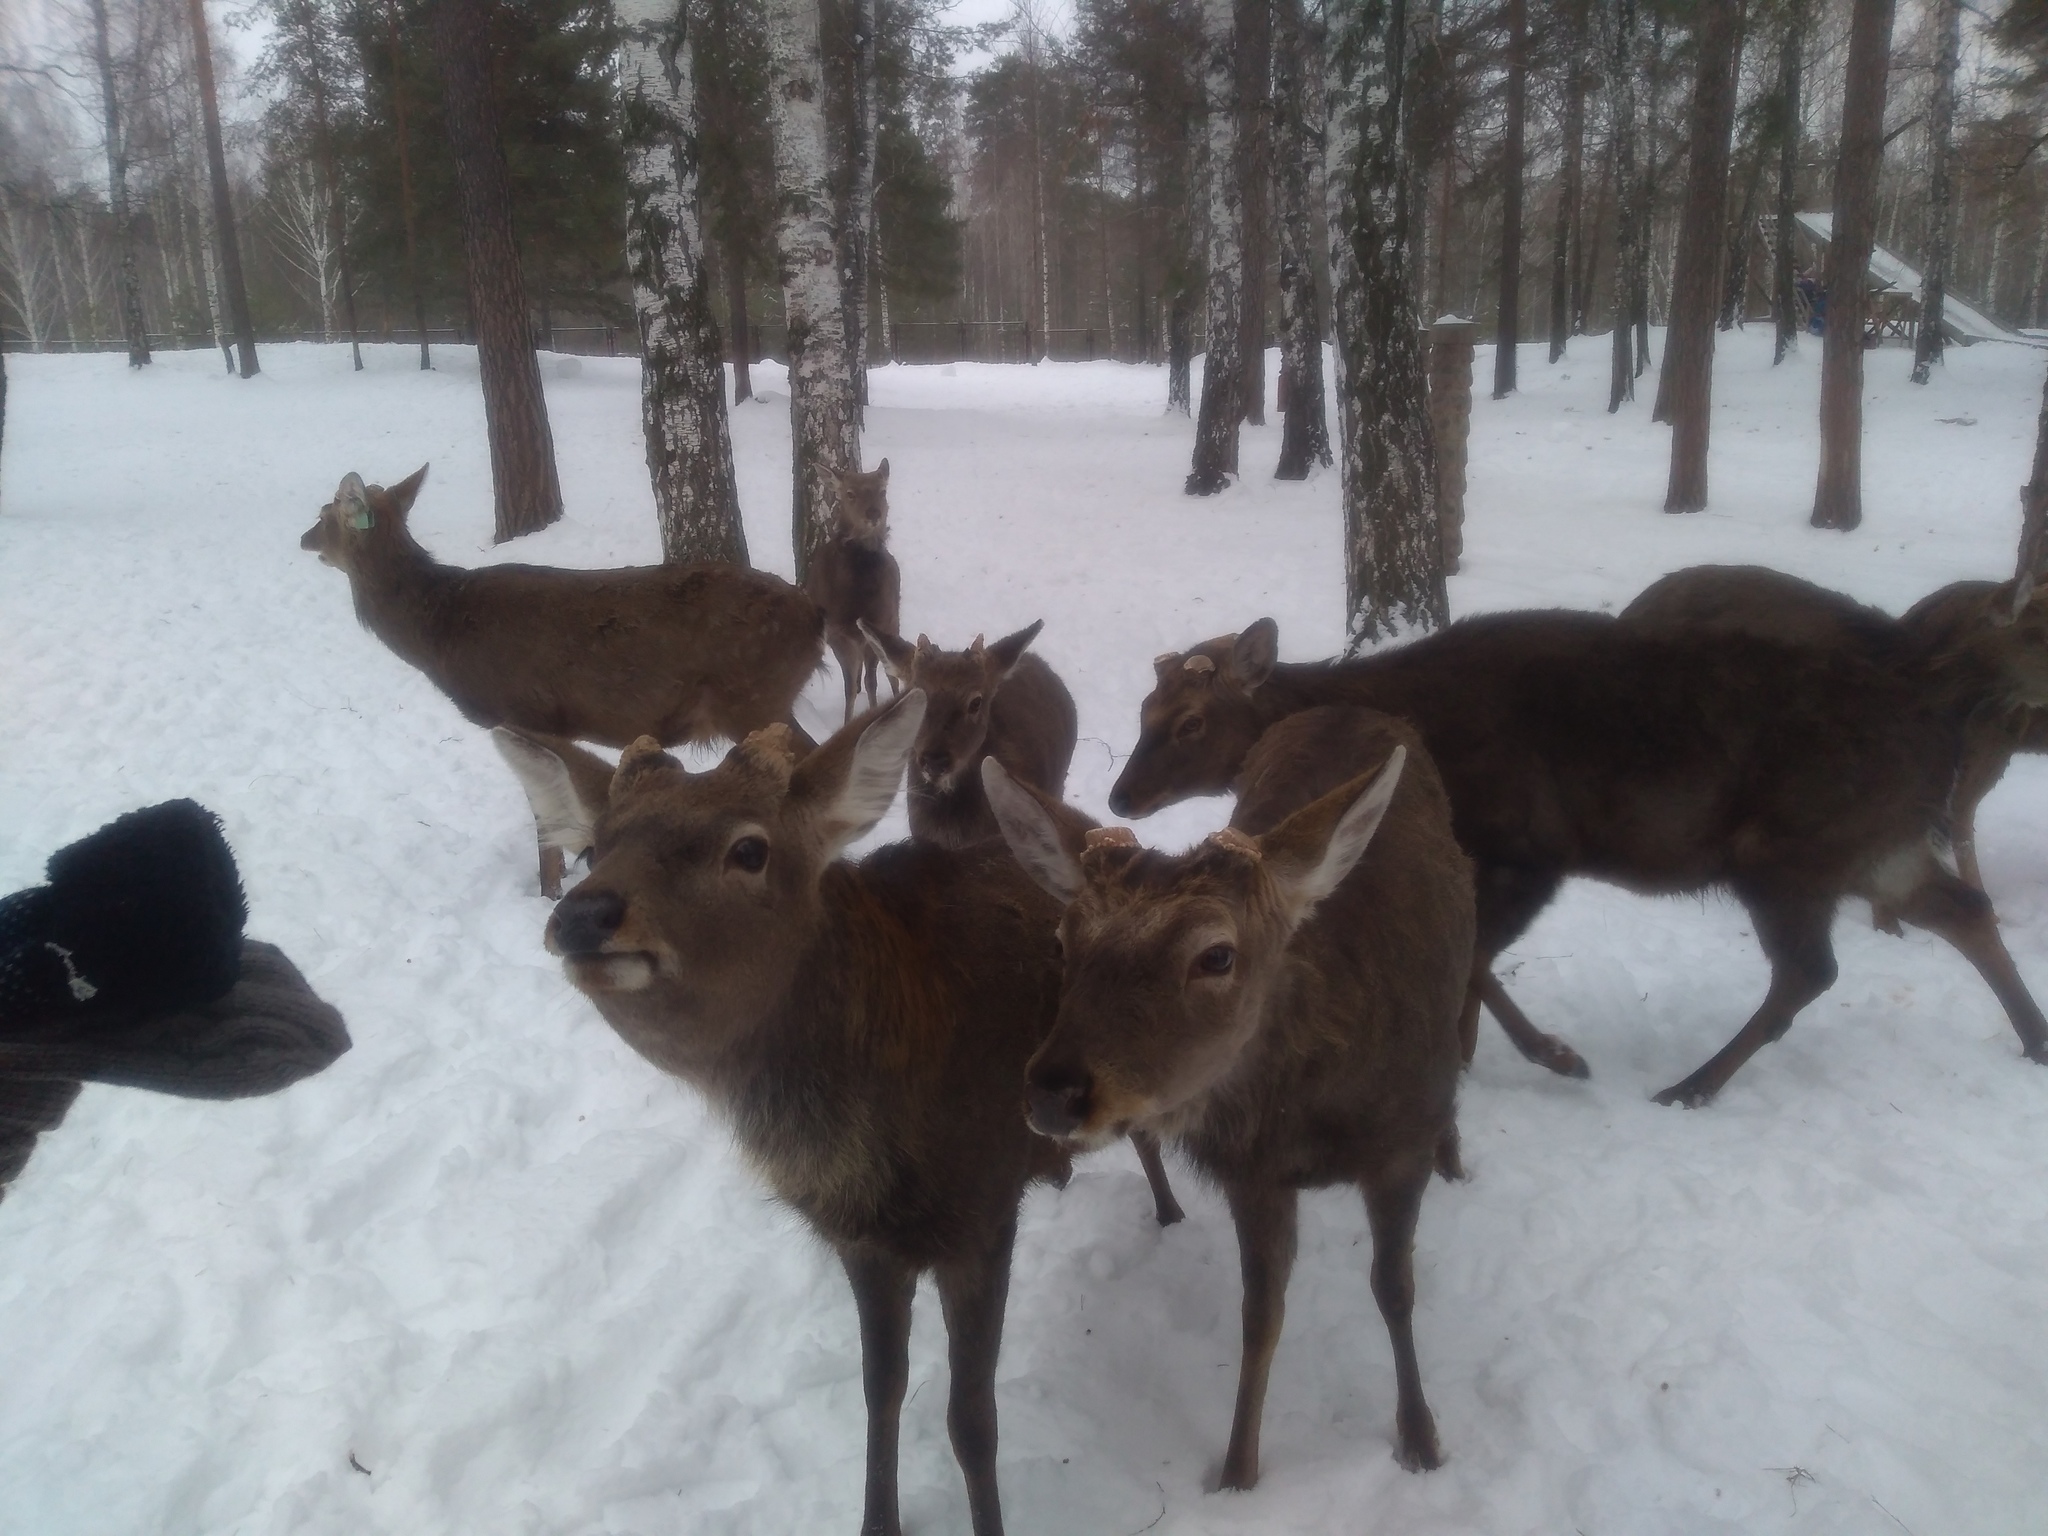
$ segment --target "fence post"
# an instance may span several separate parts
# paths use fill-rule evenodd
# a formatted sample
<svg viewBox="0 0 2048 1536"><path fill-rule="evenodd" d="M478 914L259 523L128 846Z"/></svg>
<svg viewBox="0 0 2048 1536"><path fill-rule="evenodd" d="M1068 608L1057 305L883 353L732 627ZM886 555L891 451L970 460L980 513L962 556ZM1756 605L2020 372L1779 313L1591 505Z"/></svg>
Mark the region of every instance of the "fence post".
<svg viewBox="0 0 2048 1536"><path fill-rule="evenodd" d="M1096 360L1096 334L1094 329L1091 325L1086 332L1086 360L1091 362Z"/></svg>
<svg viewBox="0 0 2048 1536"><path fill-rule="evenodd" d="M968 360L968 323L962 319L957 322L957 334L956 361Z"/></svg>
<svg viewBox="0 0 2048 1536"><path fill-rule="evenodd" d="M1438 514L1446 574L1458 572L1463 545L1467 459L1472 399L1472 369L1477 325L1470 320L1447 316L1425 329L1423 338L1427 348L1428 408L1436 452L1438 479Z"/></svg>

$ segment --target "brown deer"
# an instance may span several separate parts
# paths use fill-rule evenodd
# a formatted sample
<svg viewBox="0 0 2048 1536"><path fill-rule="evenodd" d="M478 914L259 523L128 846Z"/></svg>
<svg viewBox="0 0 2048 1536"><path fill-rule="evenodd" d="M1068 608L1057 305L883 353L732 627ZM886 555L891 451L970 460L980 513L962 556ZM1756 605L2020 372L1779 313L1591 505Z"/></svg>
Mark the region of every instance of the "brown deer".
<svg viewBox="0 0 2048 1536"><path fill-rule="evenodd" d="M1985 685L1982 659L1966 651L1913 678L1839 648L1787 645L1736 632L1699 638L1651 633L1595 614L1532 611L1469 618L1409 645L1350 662L1282 665L1271 619L1157 661L1157 684L1142 706L1140 739L1109 799L1114 811L1140 816L1183 797L1227 790L1264 730L1299 710L1332 703L1362 704L1411 720L1427 745L1450 794L1459 840L1476 863L1478 944L1462 1035L1468 1051L1480 999L1531 1059L1544 1059L1546 1037L1519 1014L1491 974L1492 960L1534 920L1568 874L1591 875L1649 894L1728 889L1750 912L1773 972L1766 999L1721 1053L1655 1097L1664 1104L1702 1105L1836 979L1831 920L1843 896L1861 895L1944 937L1969 959L2000 999L2029 1059L2048 1062L2048 1027L2002 943L1988 900L1940 866L1946 801L1966 722Z"/></svg>
<svg viewBox="0 0 2048 1536"><path fill-rule="evenodd" d="M815 605L791 585L767 573L726 565L660 566L588 571L507 564L467 570L438 563L410 534L406 520L428 471L424 468L388 490L349 474L300 544L347 574L358 618L395 653L422 671L472 723L623 746L646 734L668 745L744 736L771 723L788 721L794 701L822 659L822 619ZM562 853L541 837L541 880L546 895L560 895Z"/></svg>
<svg viewBox="0 0 2048 1536"><path fill-rule="evenodd" d="M898 685L923 691L929 702L910 757L907 809L912 837L942 846L963 847L1001 835L982 783L981 762L998 760L1011 777L1061 800L1077 737L1077 712L1070 692L1044 660L1026 650L1044 626L1042 620L988 645L980 635L965 651L941 651L921 634L914 645L861 621L860 630ZM1184 1216L1167 1178L1156 1139L1141 1131L1131 1138L1152 1192L1159 1225L1172 1225Z"/></svg>
<svg viewBox="0 0 2048 1536"><path fill-rule="evenodd" d="M990 796L1014 853L1067 908L1059 926L1065 964L1056 1025L1029 1064L1027 1102L1033 1127L1078 1150L1138 1126L1170 1136L1226 1194L1238 1235L1243 1279L1243 1357L1222 1486L1249 1490L1258 1479L1261 1419L1295 1249L1298 1190L1352 1182L1363 1192L1373 1243L1371 1286L1392 1340L1397 1385L1396 1456L1411 1471L1437 1467L1443 1458L1421 1383L1412 1330L1412 1242L1420 1204L1441 1147L1452 1143L1461 1008L1473 959L1474 913L1471 869L1453 834L1445 790L1411 730L1369 710L1321 709L1299 713L1265 733L1243 766L1231 827L1178 856L1141 849L1127 829L1096 829L986 764Z"/></svg>
<svg viewBox="0 0 2048 1536"><path fill-rule="evenodd" d="M1025 1063L1049 1029L1058 998L1057 909L997 840L960 851L909 840L846 863L837 856L889 809L922 718L925 696L914 689L880 712L865 714L800 760L780 727L750 735L712 771L691 775L647 738L624 753L602 806L582 806L596 844L592 871L554 910L545 942L620 1035L650 1061L690 1083L723 1111L751 1162L843 1261L860 1316L868 1425L864 1534L898 1536L897 1437L907 1380L912 1301L920 1273L934 1274L949 1334L951 1440L965 1475L976 1536L1000 1533L994 1382L1019 1200L1031 1181L1065 1182L1068 1152L1031 1132L1019 1110ZM578 781L560 761L530 793L572 804ZM515 755L525 774L546 769L543 756Z"/></svg>
<svg viewBox="0 0 2048 1536"><path fill-rule="evenodd" d="M872 472L851 471L837 475L836 528L812 553L803 587L824 614L825 637L841 669L845 693L845 718L850 722L863 681L870 708L877 703L877 660L863 639L859 626L864 623L879 633L896 634L900 626L900 571L887 547L889 462L885 457ZM892 673L892 696L901 691Z"/></svg>

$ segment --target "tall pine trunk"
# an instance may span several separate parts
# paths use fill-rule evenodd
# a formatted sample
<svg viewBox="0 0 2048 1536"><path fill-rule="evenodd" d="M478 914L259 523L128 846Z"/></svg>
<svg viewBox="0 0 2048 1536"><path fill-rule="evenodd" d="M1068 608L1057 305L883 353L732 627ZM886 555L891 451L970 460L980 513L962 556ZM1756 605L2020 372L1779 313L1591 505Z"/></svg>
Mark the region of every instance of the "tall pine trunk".
<svg viewBox="0 0 2048 1536"><path fill-rule="evenodd" d="M1697 0L1697 58L1685 207L1680 231L1665 352L1653 420L1667 420L1674 426L1666 512L1697 512L1707 505L1707 467L1716 322L1720 291L1720 264L1726 248L1727 187L1736 90L1736 63L1740 40L1740 0Z"/></svg>
<svg viewBox="0 0 2048 1536"><path fill-rule="evenodd" d="M1802 134L1802 77L1805 40L1804 24L1806 0L1792 0L1786 16L1780 63L1780 97L1781 131L1773 262L1773 303L1775 323L1774 367L1796 347L1799 327L1795 263L1795 217L1797 210L1797 166Z"/></svg>
<svg viewBox="0 0 2048 1536"><path fill-rule="evenodd" d="M753 398L750 372L752 343L743 248L735 241L728 241L724 253L724 261L727 296L728 322L731 333L731 355L734 372L734 404Z"/></svg>
<svg viewBox="0 0 2048 1536"><path fill-rule="evenodd" d="M868 395L871 247L875 216L877 0L851 0L853 63L852 121L848 138L850 168L847 224L842 240L843 279L857 419L863 424Z"/></svg>
<svg viewBox="0 0 2048 1536"><path fill-rule="evenodd" d="M1176 284L1169 303L1167 326L1168 409L1185 416L1191 414L1192 402L1191 380L1192 326L1192 304L1184 278Z"/></svg>
<svg viewBox="0 0 2048 1536"><path fill-rule="evenodd" d="M1929 107L1930 173L1926 269L1911 382L1924 385L1929 381L1932 364L1944 357L1945 292L1953 238L1952 177L1952 148L1956 74L1959 60L1960 0L1937 0L1937 53Z"/></svg>
<svg viewBox="0 0 2048 1536"><path fill-rule="evenodd" d="M1204 175L1206 194L1206 309L1207 353L1191 471L1183 487L1188 495L1212 495L1226 488L1238 468L1241 307L1243 300L1242 185L1238 172L1235 87L1235 27L1231 0L1203 0L1204 98L1206 117Z"/></svg>
<svg viewBox="0 0 2048 1536"><path fill-rule="evenodd" d="M128 153L120 122L119 99L112 61L106 0L89 0L94 28L94 53L102 90L102 109L112 231L118 256L117 303L131 367L147 366L151 361L142 298L137 246L138 242L128 180Z"/></svg>
<svg viewBox="0 0 2048 1536"><path fill-rule="evenodd" d="M1497 308L1493 399L1502 399L1515 391L1519 328L1523 197L1525 165L1524 140L1526 108L1527 0L1507 0L1508 38L1505 139L1503 157L1503 198L1499 288Z"/></svg>
<svg viewBox="0 0 2048 1536"><path fill-rule="evenodd" d="M1748 149L1742 196L1728 235L1718 329L1724 332L1731 330L1743 320L1753 260L1753 242L1767 141L1763 134L1753 132Z"/></svg>
<svg viewBox="0 0 2048 1536"><path fill-rule="evenodd" d="M1563 87L1562 160L1553 233L1549 323L1549 360L1553 365L1564 357L1575 320L1572 249L1582 195L1585 126L1587 7L1585 0L1579 0L1566 9L1570 32L1565 47L1566 75Z"/></svg>
<svg viewBox="0 0 2048 1536"><path fill-rule="evenodd" d="M1643 238L1640 215L1641 189L1636 166L1636 115L1635 69L1639 21L1636 0L1611 0L1608 46L1608 86L1610 99L1612 180L1614 184L1616 245L1613 278L1613 317L1609 412L1617 412L1623 402L1633 400L1636 365L1634 342L1634 286Z"/></svg>
<svg viewBox="0 0 2048 1536"><path fill-rule="evenodd" d="M1820 399L1821 455L1811 525L1848 531L1860 526L1863 338L1867 297L1866 274L1875 237L1877 190L1883 150L1883 123L1894 0L1854 0L1851 17L1840 149L1834 185L1832 232L1826 270L1828 298Z"/></svg>
<svg viewBox="0 0 2048 1536"><path fill-rule="evenodd" d="M423 288L420 280L417 253L416 218L410 164L409 137L405 100L403 63L397 0L387 0L386 19L391 57L394 133L400 179L401 212L405 238L406 272L414 309L420 352L419 368L425 372L432 368Z"/></svg>
<svg viewBox="0 0 2048 1536"><path fill-rule="evenodd" d="M1271 243L1274 161L1271 76L1273 41L1273 0L1238 0L1240 78L1239 103L1241 202L1243 213L1243 245L1239 343L1241 420L1252 425L1264 425L1266 324L1265 280Z"/></svg>
<svg viewBox="0 0 2048 1536"><path fill-rule="evenodd" d="M245 380L260 371L236 233L203 0L189 0L188 11L193 37L193 53L201 104L210 176L216 247L229 317L235 333L240 374Z"/></svg>
<svg viewBox="0 0 2048 1536"><path fill-rule="evenodd" d="M835 230L831 166L825 115L817 0L767 0L766 17L770 67L769 94L778 194L777 244L788 340L793 469L793 540L798 580L806 574L813 552L836 525L836 475L860 468L859 425Z"/></svg>
<svg viewBox="0 0 2048 1536"><path fill-rule="evenodd" d="M1312 167L1323 159L1321 38L1303 15L1303 0L1276 0L1274 51L1282 375L1286 402L1282 444L1275 478L1286 480L1304 479L1314 465L1331 465L1322 362L1322 328L1313 257Z"/></svg>
<svg viewBox="0 0 2048 1536"><path fill-rule="evenodd" d="M627 258L641 343L643 431L665 562L747 564L747 548L737 495L724 396L723 346L714 317L702 236L698 174L699 130L688 0L613 0L620 37L619 60L627 176Z"/></svg>
<svg viewBox="0 0 2048 1536"><path fill-rule="evenodd" d="M563 504L513 222L509 178L491 86L488 0L436 0L437 42L445 88L446 118L461 210L471 315L476 337L494 484L495 538L499 543L538 530L560 519Z"/></svg>
<svg viewBox="0 0 2048 1536"><path fill-rule="evenodd" d="M1407 268L1406 147L1402 103L1407 35L1404 0L1356 0L1330 9L1326 58L1328 188L1332 305L1337 347L1349 655L1400 633L1439 628L1449 620L1443 545L1437 509L1437 477L1415 308Z"/></svg>

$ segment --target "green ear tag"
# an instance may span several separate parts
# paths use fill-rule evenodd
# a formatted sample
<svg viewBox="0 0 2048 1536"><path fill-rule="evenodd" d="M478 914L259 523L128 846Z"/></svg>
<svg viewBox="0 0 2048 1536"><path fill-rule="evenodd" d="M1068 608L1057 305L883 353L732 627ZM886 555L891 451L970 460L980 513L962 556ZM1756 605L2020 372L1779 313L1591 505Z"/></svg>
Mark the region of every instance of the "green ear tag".
<svg viewBox="0 0 2048 1536"><path fill-rule="evenodd" d="M362 531L368 530L374 526L374 513L369 507L365 506L360 509L351 513L349 517L350 526L357 530Z"/></svg>

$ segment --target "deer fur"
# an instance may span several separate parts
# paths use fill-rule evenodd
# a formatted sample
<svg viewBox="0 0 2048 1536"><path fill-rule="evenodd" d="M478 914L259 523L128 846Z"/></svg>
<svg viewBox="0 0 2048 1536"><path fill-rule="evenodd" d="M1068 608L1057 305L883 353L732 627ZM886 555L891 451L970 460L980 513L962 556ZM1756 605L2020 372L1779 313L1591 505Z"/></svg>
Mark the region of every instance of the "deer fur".
<svg viewBox="0 0 2048 1536"><path fill-rule="evenodd" d="M1169 1136L1226 1194L1237 1229L1244 1283L1244 1350L1223 1486L1245 1490L1257 1483L1262 1410L1294 1252L1298 1190L1352 1182L1363 1192L1373 1239L1371 1285L1392 1339L1397 1381L1396 1456L1409 1469L1435 1468L1442 1458L1414 1349L1412 1243L1421 1200L1440 1149L1452 1140L1461 1008L1473 959L1474 917L1472 871L1452 832L1450 806L1431 762L1411 728L1368 710L1323 708L1296 714L1266 732L1245 761L1231 827L1178 856L1143 850L1130 838L1087 833L1085 821L986 764L991 799L1015 854L1066 907L1059 927L1065 959L1057 1022L1029 1064L1027 1102L1034 1127L1077 1149L1138 1126Z"/></svg>
<svg viewBox="0 0 2048 1536"><path fill-rule="evenodd" d="M624 753L602 805L585 805L595 852L591 873L557 905L546 943L612 1026L644 1057L699 1089L726 1117L754 1168L841 1258L859 1307L869 1420L864 1532L897 1536L897 1427L906 1389L912 1297L920 1274L933 1273L946 1315L951 1373L948 1421L978 1536L999 1536L994 1379L1019 1201L1032 1180L1066 1181L1069 1153L1030 1131L1019 1109L1025 1063L1049 1027L1058 998L1057 910L997 841L958 851L914 841L885 846L853 864L837 856L889 809L922 718L925 697L914 689L880 712L865 714L801 760L778 727L748 737L713 771L691 775L648 738ZM531 788L537 799L572 797L587 778L561 764ZM540 757L522 752L511 759L526 775Z"/></svg>
<svg viewBox="0 0 2048 1536"><path fill-rule="evenodd" d="M667 745L743 737L767 724L790 720L793 703L822 660L822 618L813 602L769 573L719 564L578 570L507 564L467 570L438 563L410 534L406 520L427 473L426 468L387 490L349 474L300 544L347 574L358 618L395 653L424 673L470 722L622 747L646 734ZM542 840L542 878L548 895L560 893L560 855Z"/></svg>
<svg viewBox="0 0 2048 1536"><path fill-rule="evenodd" d="M900 627L900 570L887 548L889 463L885 457L872 472L851 471L837 475L836 529L812 551L803 587L823 612L826 639L841 669L845 693L845 719L852 720L856 696L864 685L870 708L877 703L877 659L864 641L860 627L863 623L880 633L895 635ZM892 697L901 690L891 674Z"/></svg>
<svg viewBox="0 0 2048 1536"><path fill-rule="evenodd" d="M1727 889L1749 909L1773 972L1766 1000L1720 1054L1657 1096L1659 1102L1701 1106L1836 979L1830 922L1843 896L1861 895L1946 938L1971 961L1999 997L2030 1060L2048 1061L2048 1026L2004 949L1988 901L1941 866L1948 792L1966 721L1985 685L1981 660L1965 652L1914 679L1840 649L1787 645L1736 632L1699 639L1656 634L1591 613L1526 612L1468 618L1409 645L1351 662L1280 664L1272 620L1157 661L1157 684L1142 706L1140 739L1109 799L1113 810L1140 816L1183 797L1228 789L1263 731L1296 711L1334 702L1369 706L1412 721L1444 777L1460 841L1477 865L1478 944L1463 1035L1468 1051L1481 999L1531 1056L1549 1039L1521 1018L1490 973L1494 958L1527 928L1569 874L1590 875L1648 894Z"/></svg>

